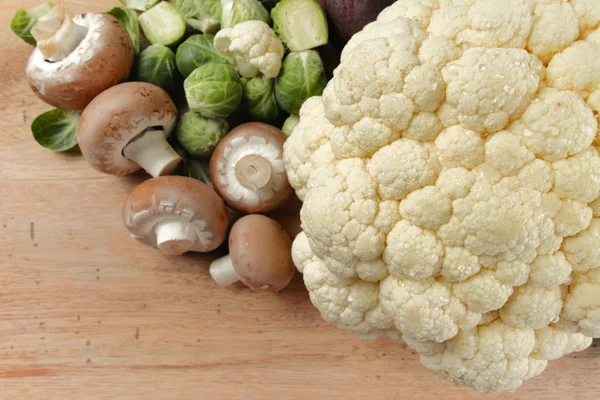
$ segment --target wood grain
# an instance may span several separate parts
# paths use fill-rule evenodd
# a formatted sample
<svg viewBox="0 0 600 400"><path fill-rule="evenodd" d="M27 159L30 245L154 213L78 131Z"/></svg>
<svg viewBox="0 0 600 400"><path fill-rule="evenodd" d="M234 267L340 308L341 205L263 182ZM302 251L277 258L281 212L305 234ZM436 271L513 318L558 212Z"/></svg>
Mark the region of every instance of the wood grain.
<svg viewBox="0 0 600 400"><path fill-rule="evenodd" d="M413 351L387 340L367 342L327 325L312 307L299 277L280 295L257 294L240 287L223 289L213 285L207 272L208 256L167 258L130 240L120 217L122 203L133 186L145 178L141 174L128 178L108 177L93 171L78 154L54 154L36 145L28 128L34 116L49 108L34 97L23 79L25 64L31 48L8 31L9 21L15 9L32 6L40 1L1 0L0 13L0 75L2 79L0 107L0 179L0 400L86 399L342 399L462 399L559 399L582 400L592 398L600 391L600 352L595 348L553 362L542 377L529 382L517 393L483 396L439 380L423 369ZM116 5L117 1L67 1L71 11L104 10Z"/></svg>

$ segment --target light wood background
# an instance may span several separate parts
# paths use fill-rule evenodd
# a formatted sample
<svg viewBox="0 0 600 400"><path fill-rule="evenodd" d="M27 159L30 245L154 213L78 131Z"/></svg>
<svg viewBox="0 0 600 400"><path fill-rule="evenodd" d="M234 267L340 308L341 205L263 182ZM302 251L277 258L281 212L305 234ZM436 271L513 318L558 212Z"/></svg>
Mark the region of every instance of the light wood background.
<svg viewBox="0 0 600 400"><path fill-rule="evenodd" d="M487 399L585 400L600 394L600 352L596 347L553 363L541 377L529 382L518 393L482 396L440 380L425 371L414 352L389 340L367 342L327 325L311 305L298 275L289 289L278 295L254 293L241 287L216 288L207 272L208 256L167 258L130 240L121 220L121 207L128 193L144 176L119 178L98 174L77 154L54 154L36 145L28 128L34 116L49 108L33 96L24 79L25 63L32 48L11 34L8 28L14 9L31 7L41 0L0 0L0 266L0 400L87 399L362 399L409 400L432 399L452 400ZM66 1L71 11L102 11L116 5L117 1L81 1Z"/></svg>

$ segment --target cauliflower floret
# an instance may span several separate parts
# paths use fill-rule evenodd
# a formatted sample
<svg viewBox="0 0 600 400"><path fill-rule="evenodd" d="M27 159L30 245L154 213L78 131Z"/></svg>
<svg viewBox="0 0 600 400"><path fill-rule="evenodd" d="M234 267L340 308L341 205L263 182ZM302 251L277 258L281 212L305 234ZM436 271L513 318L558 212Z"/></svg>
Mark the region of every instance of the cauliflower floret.
<svg viewBox="0 0 600 400"><path fill-rule="evenodd" d="M577 153L590 146L594 139L597 129L597 123L593 113L578 94L571 91L559 91L555 89L543 89L540 93L538 99L531 104L520 119L511 126L511 131L521 137L524 144L537 155L547 161L556 161Z"/></svg>
<svg viewBox="0 0 600 400"><path fill-rule="evenodd" d="M447 84L446 101L458 109L458 120L464 128L484 133L492 133L504 129L510 121L520 116L530 102L533 95L537 90L540 81L543 76L543 65L536 57L523 50L515 49L488 49L478 48L468 50L457 60L447 65L442 72L444 80Z"/></svg>
<svg viewBox="0 0 600 400"><path fill-rule="evenodd" d="M575 42L560 53L554 55L549 64L546 72L548 84L552 87L562 90L572 90L580 94L583 98L587 98L591 92L595 91L600 86L600 45L587 40Z"/></svg>
<svg viewBox="0 0 600 400"><path fill-rule="evenodd" d="M570 286L568 295L565 301L562 316L560 317L577 323L582 333L587 336L596 338L600 337L600 296L597 295L600 291L600 268L596 268L584 273L580 273L574 274L573 282Z"/></svg>
<svg viewBox="0 0 600 400"><path fill-rule="evenodd" d="M424 142L433 141L442 130L443 126L435 114L426 112L421 112L414 115L405 131L401 134L405 138Z"/></svg>
<svg viewBox="0 0 600 400"><path fill-rule="evenodd" d="M570 283L571 278L572 266L567 260L563 252L559 251L551 255L541 255L536 258L531 265L531 272L529 284L533 285L544 286L551 287Z"/></svg>
<svg viewBox="0 0 600 400"><path fill-rule="evenodd" d="M324 319L342 329L351 331L366 339L376 339L385 333L381 329L389 329L393 327L391 319L387 318L379 309L379 288L377 284L357 279L340 278L330 273L321 261L308 263L304 269L304 281L310 295L311 301L317 308ZM377 327L368 321L376 322Z"/></svg>
<svg viewBox="0 0 600 400"><path fill-rule="evenodd" d="M500 316L504 322L512 326L520 328L531 328L536 329L545 327L550 323L558 320L562 306L561 292L558 286L548 287L528 285L524 285L515 288L513 293L508 301L500 310Z"/></svg>
<svg viewBox="0 0 600 400"><path fill-rule="evenodd" d="M579 37L579 24L571 3L555 1L551 2L543 1L539 1L535 3L534 16L534 20L532 30L528 40L527 49L538 57L543 62L547 64L554 55L560 52L573 43Z"/></svg>
<svg viewBox="0 0 600 400"><path fill-rule="evenodd" d="M554 192L561 197L586 202L591 202L600 196L600 158L596 149L592 146L568 159L554 162L552 166L554 171L555 180Z"/></svg>
<svg viewBox="0 0 600 400"><path fill-rule="evenodd" d="M502 131L490 138L485 144L485 161L492 167L504 175L509 175L521 168L526 164L534 160L534 154L522 145L518 137L506 131Z"/></svg>
<svg viewBox="0 0 600 400"><path fill-rule="evenodd" d="M301 213L304 232L294 245L294 259L305 276L312 302L329 322L372 338L384 334L417 350L424 365L445 378L484 391L516 390L524 381L542 373L548 361L588 347L592 336L600 337L600 132L596 116L600 109L600 3L595 0L401 0L386 9L347 44L339 67L320 98L310 99L300 117L301 123L286 144L286 165L291 183L305 201ZM347 300L351 292L362 299L354 305Z"/></svg>
<svg viewBox="0 0 600 400"><path fill-rule="evenodd" d="M307 190L306 185L311 174L316 167L333 163L334 157L330 147L329 138L334 127L325 119L322 101L320 97L312 97L305 102L300 111L301 119L291 135L284 144L284 162L288 171L288 179L300 199L304 200Z"/></svg>
<svg viewBox="0 0 600 400"><path fill-rule="evenodd" d="M501 390L511 391L517 389L528 376L538 375L545 367L545 362L541 361L530 363L529 356L535 347L535 335L533 329L524 329L511 327L500 320L496 320L490 324L476 327L470 330L462 330L452 339L446 342L446 350L433 355L421 355L421 362L433 372L441 376L464 385L468 385L480 391Z"/></svg>
<svg viewBox="0 0 600 400"><path fill-rule="evenodd" d="M397 329L418 341L429 341L442 342L455 336L460 329L470 329L479 322L481 315L470 311L452 294L450 284L430 278L417 281L389 276L380 284L380 296L381 306L385 314L391 317Z"/></svg>
<svg viewBox="0 0 600 400"><path fill-rule="evenodd" d="M532 27L533 1L527 0L508 0L500 2L493 0L465 1L461 0L448 2L432 15L427 31L436 36L442 36L473 47L505 47L524 48Z"/></svg>
<svg viewBox="0 0 600 400"><path fill-rule="evenodd" d="M485 152L484 147L484 143L479 134L473 131L464 129L460 126L453 126L440 133L435 141L441 163L445 168L462 167L469 169L473 168L483 162Z"/></svg>
<svg viewBox="0 0 600 400"><path fill-rule="evenodd" d="M567 333L551 327L547 326L540 329L535 330L535 335L536 339L534 348L531 357L540 360L555 360L573 352L582 351L591 345L592 339L579 333L573 334Z"/></svg>
<svg viewBox="0 0 600 400"><path fill-rule="evenodd" d="M570 0L572 7L573 5L574 12L578 19L581 31L581 38L586 38L591 33L596 31L600 24L600 3L594 0Z"/></svg>
<svg viewBox="0 0 600 400"><path fill-rule="evenodd" d="M420 228L404 220L398 223L392 230L387 238L387 246L383 255L383 259L387 263L390 274L399 277L407 277L413 279L422 279L437 274L441 267L441 263L443 255L443 248L442 244L435 236L432 232Z"/></svg>
<svg viewBox="0 0 600 400"><path fill-rule="evenodd" d="M420 188L434 183L441 168L433 146L407 139L400 139L382 148L374 154L368 166L369 173L378 184L378 191L380 196L385 199L392 199L401 200L409 193ZM403 174L396 174L397 170L402 170Z"/></svg>
<svg viewBox="0 0 600 400"><path fill-rule="evenodd" d="M284 48L282 43L275 33L264 21L252 20L237 24L232 28L227 28L219 31L216 35L214 41L214 45L216 50L229 59L243 77L251 78L256 76L261 73L268 78L274 78L278 76L282 65L282 61L284 54Z"/></svg>

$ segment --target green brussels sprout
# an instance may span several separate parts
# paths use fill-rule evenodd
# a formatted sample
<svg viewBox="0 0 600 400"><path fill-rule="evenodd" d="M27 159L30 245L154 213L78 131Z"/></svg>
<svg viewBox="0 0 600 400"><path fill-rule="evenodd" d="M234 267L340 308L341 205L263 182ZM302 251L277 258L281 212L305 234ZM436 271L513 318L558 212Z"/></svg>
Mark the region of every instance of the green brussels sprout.
<svg viewBox="0 0 600 400"><path fill-rule="evenodd" d="M198 34L190 37L179 46L176 53L176 61L178 70L184 77L188 77L192 72L196 68L207 63L216 63L229 64L229 61L220 55L215 49L213 44L214 40L214 36L210 34Z"/></svg>
<svg viewBox="0 0 600 400"><path fill-rule="evenodd" d="M132 40L136 53L139 53L140 49L140 32L139 27L138 16L136 12L130 9L126 8L119 7L115 7L108 11L107 10L107 14L111 15L117 19L127 30Z"/></svg>
<svg viewBox="0 0 600 400"><path fill-rule="evenodd" d="M300 121L300 119L298 115L291 114L285 121L281 129L284 134L289 137L293 132L293 131Z"/></svg>
<svg viewBox="0 0 600 400"><path fill-rule="evenodd" d="M153 84L160 87L169 93L173 93L176 88L176 84L178 80L177 71L175 61L175 55L172 50L165 46L160 44L153 44L140 53L135 64L133 74L134 80Z"/></svg>
<svg viewBox="0 0 600 400"><path fill-rule="evenodd" d="M207 158L211 156L217 145L229 130L229 125L226 120L219 118L206 118L195 112L190 111L183 114L181 117L176 130L176 137L183 148L192 156Z"/></svg>
<svg viewBox="0 0 600 400"><path fill-rule="evenodd" d="M271 25L271 19L269 13L261 3L257 0L221 0L222 9L221 18L221 29L231 28L240 23L252 20L259 20Z"/></svg>
<svg viewBox="0 0 600 400"><path fill-rule="evenodd" d="M274 88L274 79L270 79L263 76L259 76L246 80L248 81L244 84L243 97L246 108L254 119L263 122L273 122L279 117L280 110L275 97Z"/></svg>
<svg viewBox="0 0 600 400"><path fill-rule="evenodd" d="M36 41L30 33L31 28L35 25L40 18L50 12L54 5L51 1L26 10L22 9L17 10L12 19L10 25L12 32L18 36L27 43L36 46Z"/></svg>
<svg viewBox="0 0 600 400"><path fill-rule="evenodd" d="M141 11L145 11L149 9L155 5L160 0L118 0L127 7L131 9Z"/></svg>
<svg viewBox="0 0 600 400"><path fill-rule="evenodd" d="M32 122L31 129L33 136L37 143L50 150L57 152L61 152L69 150L77 146L77 128L81 113L73 111L60 109L53 109L36 117Z"/></svg>
<svg viewBox="0 0 600 400"><path fill-rule="evenodd" d="M292 51L302 51L318 47L328 43L329 35L326 17L322 7L316 0L281 0L271 12L274 25L274 29L288 48Z"/></svg>
<svg viewBox="0 0 600 400"><path fill-rule="evenodd" d="M239 107L242 99L242 94L243 90L239 75L233 67L227 64L207 63L194 70L184 81L184 88L186 97L190 110L200 113L202 116L210 118L226 118Z"/></svg>
<svg viewBox="0 0 600 400"><path fill-rule="evenodd" d="M176 0L175 3L176 7L186 20L186 21L191 27L204 33L215 33L219 30L220 26L221 9L220 0Z"/></svg>
<svg viewBox="0 0 600 400"><path fill-rule="evenodd" d="M284 110L290 114L298 114L303 103L310 97L321 95L325 87L327 82L323 63L318 52L311 50L300 52L292 52L285 58L280 75L276 78L275 87L275 93L278 104Z"/></svg>
<svg viewBox="0 0 600 400"><path fill-rule="evenodd" d="M178 43L185 35L187 27L185 19L174 6L167 2L161 2L139 16L139 22L144 33L149 42L153 44L160 44L168 46Z"/></svg>

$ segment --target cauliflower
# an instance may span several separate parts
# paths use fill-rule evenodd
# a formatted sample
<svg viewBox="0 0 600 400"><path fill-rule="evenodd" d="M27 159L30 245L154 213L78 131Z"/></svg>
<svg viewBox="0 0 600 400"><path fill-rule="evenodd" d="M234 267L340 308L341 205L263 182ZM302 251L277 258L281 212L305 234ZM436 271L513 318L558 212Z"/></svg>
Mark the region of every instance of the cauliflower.
<svg viewBox="0 0 600 400"><path fill-rule="evenodd" d="M232 28L227 28L220 31L216 34L214 41L215 49L229 60L238 70L241 76L248 78L256 77L260 73L269 78L274 78L278 76L282 65L282 61L284 54L284 48L282 43L275 33L265 22L257 20L251 20L236 25Z"/></svg>
<svg viewBox="0 0 600 400"><path fill-rule="evenodd" d="M298 236L292 250L297 267L302 273L313 303L325 320L370 340L384 334L404 342L420 354L422 363L437 375L481 391L514 391L526 380L541 374L549 361L588 347L600 335L600 138L596 115L600 108L600 2L593 0L401 0L384 10L377 19L352 38L342 52L341 63L321 96L309 99L301 109L299 123L285 145L284 158L290 183L304 202L301 212L304 233Z"/></svg>

